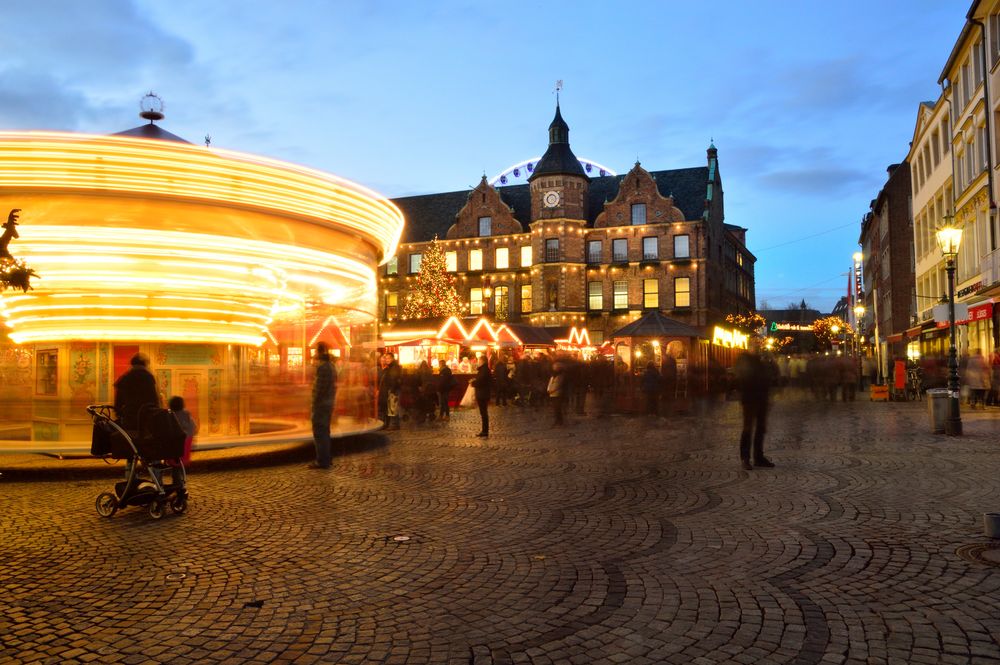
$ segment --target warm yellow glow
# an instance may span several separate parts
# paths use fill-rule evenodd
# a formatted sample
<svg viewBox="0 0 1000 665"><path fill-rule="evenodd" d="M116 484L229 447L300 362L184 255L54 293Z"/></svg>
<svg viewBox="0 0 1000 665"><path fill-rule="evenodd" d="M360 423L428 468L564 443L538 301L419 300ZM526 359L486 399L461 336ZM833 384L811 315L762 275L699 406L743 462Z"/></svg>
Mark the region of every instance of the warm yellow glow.
<svg viewBox="0 0 1000 665"><path fill-rule="evenodd" d="M943 254L947 257L953 257L958 254L959 249L962 237L962 229L950 226L946 226L936 231L936 236L938 244Z"/></svg>
<svg viewBox="0 0 1000 665"><path fill-rule="evenodd" d="M859 319L863 317L866 311L865 305L859 305L854 306L854 312L857 318Z"/></svg>
<svg viewBox="0 0 1000 665"><path fill-rule="evenodd" d="M308 301L332 306L356 299L375 301L375 270L361 260L302 247L215 235L123 228L23 225L17 254L40 273L33 291L0 295L0 310L12 331L9 336L17 343L74 339L130 340L143 339L261 344L265 339L266 329L276 315L302 312Z"/></svg>
<svg viewBox="0 0 1000 665"><path fill-rule="evenodd" d="M713 330L713 338L712 343L716 345L747 349L749 346L749 337L745 334L736 329L730 330L717 326Z"/></svg>
<svg viewBox="0 0 1000 665"><path fill-rule="evenodd" d="M856 265L861 263L863 258L863 254L860 252L855 252L853 255L853 259Z"/></svg>
<svg viewBox="0 0 1000 665"><path fill-rule="evenodd" d="M831 331L833 334L837 334L840 330L840 326L835 324L836 325L831 326Z"/></svg>
<svg viewBox="0 0 1000 665"><path fill-rule="evenodd" d="M183 200L203 200L246 208L310 217L322 224L370 239L386 260L394 255L403 226L403 216L396 206L375 192L354 183L314 169L248 154L180 143L128 137L46 132L0 132L0 185L6 188L43 190L73 190L136 195Z"/></svg>

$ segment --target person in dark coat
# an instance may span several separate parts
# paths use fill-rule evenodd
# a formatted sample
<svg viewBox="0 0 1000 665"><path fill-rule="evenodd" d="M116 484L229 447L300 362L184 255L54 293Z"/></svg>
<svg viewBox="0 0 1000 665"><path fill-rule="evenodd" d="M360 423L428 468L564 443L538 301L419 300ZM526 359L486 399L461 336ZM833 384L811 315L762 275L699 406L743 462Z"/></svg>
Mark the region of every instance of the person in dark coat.
<svg viewBox="0 0 1000 665"><path fill-rule="evenodd" d="M311 413L311 422L316 453L316 459L307 466L311 469L329 469L332 461L330 428L335 399L337 375L332 363L328 347L325 342L318 342L315 353L315 376L312 390Z"/></svg>
<svg viewBox="0 0 1000 665"><path fill-rule="evenodd" d="M739 356L734 366L734 377L739 394L743 415L743 426L740 442L740 456L743 469L752 470L754 466L773 469L774 464L763 455L763 442L766 430L770 390L777 377L777 367L771 359L756 352L749 351ZM753 465L751 465L751 435L753 451Z"/></svg>
<svg viewBox="0 0 1000 665"><path fill-rule="evenodd" d="M453 376L453 372L447 364L442 362L440 368L438 379L439 417L442 420L450 420L450 406L449 401L450 393L455 384L455 380Z"/></svg>
<svg viewBox="0 0 1000 665"><path fill-rule="evenodd" d="M478 367L476 375L472 380L475 395L481 418L481 431L475 436L482 437L488 437L489 433L489 422L488 409L492 388L492 378L489 366L485 356L480 356L478 360Z"/></svg>
<svg viewBox="0 0 1000 665"><path fill-rule="evenodd" d="M658 401L660 396L662 379L660 373L653 362L648 362L641 379L640 388L646 399L646 411L647 415L658 416Z"/></svg>
<svg viewBox="0 0 1000 665"><path fill-rule="evenodd" d="M115 413L123 429L133 431L139 429L139 415L142 408L149 406L159 408L161 404L155 378L148 368L148 357L141 353L137 353L130 359L130 368L117 379L114 384L115 397L114 402Z"/></svg>
<svg viewBox="0 0 1000 665"><path fill-rule="evenodd" d="M384 399L385 409L385 419L382 429L399 429L400 413L401 369L393 353L386 354L387 364L383 371L379 380L379 393L380 411Z"/></svg>

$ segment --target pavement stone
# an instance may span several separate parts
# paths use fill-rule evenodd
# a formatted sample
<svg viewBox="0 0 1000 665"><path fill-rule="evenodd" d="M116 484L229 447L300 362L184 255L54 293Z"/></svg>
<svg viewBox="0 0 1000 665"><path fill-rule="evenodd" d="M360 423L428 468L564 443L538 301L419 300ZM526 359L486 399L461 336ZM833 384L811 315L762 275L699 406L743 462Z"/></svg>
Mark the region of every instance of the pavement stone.
<svg viewBox="0 0 1000 665"><path fill-rule="evenodd" d="M745 472L738 467L739 406L728 402L700 415L660 418L574 416L566 427L551 428L549 412L509 408L493 410L490 438L476 439L477 414L459 411L451 422L363 437L343 449L330 472L309 471L291 448L232 463L222 453L191 473L189 513L154 521L134 507L105 520L94 512L93 499L113 482L75 464L19 460L0 487L0 662L252 663L735 663L1000 662L1000 567L963 558L955 552L965 544L992 544L982 536L982 513L1000 509L1000 413L987 411L965 415L966 437L930 435L924 404L824 403L779 399L772 412L766 450L778 468Z"/></svg>

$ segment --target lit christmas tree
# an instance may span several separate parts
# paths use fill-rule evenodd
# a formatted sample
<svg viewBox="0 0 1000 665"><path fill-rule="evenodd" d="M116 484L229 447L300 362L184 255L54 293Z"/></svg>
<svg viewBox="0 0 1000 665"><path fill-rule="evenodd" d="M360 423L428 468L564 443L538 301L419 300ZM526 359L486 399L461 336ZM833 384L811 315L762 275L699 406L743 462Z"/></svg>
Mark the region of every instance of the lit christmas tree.
<svg viewBox="0 0 1000 665"><path fill-rule="evenodd" d="M402 319L418 319L436 317L460 316L467 310L467 305L461 299L455 287L456 281L455 277L447 272L445 254L435 237L422 257L414 288L407 296L403 306Z"/></svg>

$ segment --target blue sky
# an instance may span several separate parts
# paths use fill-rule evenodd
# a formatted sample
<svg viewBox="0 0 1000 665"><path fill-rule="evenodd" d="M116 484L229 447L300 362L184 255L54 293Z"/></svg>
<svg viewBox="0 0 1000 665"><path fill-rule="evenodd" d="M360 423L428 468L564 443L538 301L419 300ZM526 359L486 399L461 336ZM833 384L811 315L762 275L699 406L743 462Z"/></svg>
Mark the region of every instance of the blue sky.
<svg viewBox="0 0 1000 665"><path fill-rule="evenodd" d="M828 311L843 292L863 213L886 179L886 167L905 158L920 101L938 97L937 79L963 23L969 3L937 0L772 0L497 3L462 2L146 1L6 0L0 7L0 129L39 128L108 133L138 125L138 99L154 89L166 102L165 128L196 143L210 133L213 145L303 163L355 180L390 196L461 190L515 162L543 153L554 105L553 82L563 79L562 105L575 152L625 173L638 157L649 170L702 166L710 138L718 146L728 222L749 228L748 245L757 256L757 299L777 308L804 298L814 307Z"/></svg>

